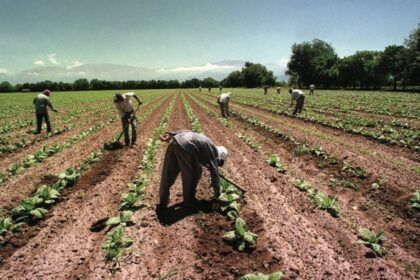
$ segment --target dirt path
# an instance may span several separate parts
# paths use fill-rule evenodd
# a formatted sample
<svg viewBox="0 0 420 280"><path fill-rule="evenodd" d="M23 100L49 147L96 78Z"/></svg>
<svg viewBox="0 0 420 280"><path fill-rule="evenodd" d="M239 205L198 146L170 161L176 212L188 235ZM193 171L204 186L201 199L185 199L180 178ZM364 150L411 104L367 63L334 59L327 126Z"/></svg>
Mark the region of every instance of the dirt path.
<svg viewBox="0 0 420 280"><path fill-rule="evenodd" d="M12 256L7 259L0 271L0 278L39 279L85 279L85 275L89 273L88 262L97 255L101 255L101 246L105 233L92 234L89 230L91 224L101 218L114 215L116 213L121 194L127 189L127 185L135 175L147 140L160 119L163 112L170 100L166 100L163 106L159 107L149 118L139 125L138 129L139 133L138 145L127 149L107 153L104 160L80 178L74 189L63 202L55 206L50 217L39 226L39 231L29 241L27 245L15 251ZM96 262L95 266L101 265Z"/></svg>

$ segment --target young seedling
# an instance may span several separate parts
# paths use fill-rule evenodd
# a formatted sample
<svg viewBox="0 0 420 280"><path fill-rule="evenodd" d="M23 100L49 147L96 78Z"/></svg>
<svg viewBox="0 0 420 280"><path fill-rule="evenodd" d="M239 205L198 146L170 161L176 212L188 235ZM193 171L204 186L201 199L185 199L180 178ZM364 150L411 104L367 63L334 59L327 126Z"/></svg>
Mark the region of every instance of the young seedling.
<svg viewBox="0 0 420 280"><path fill-rule="evenodd" d="M106 225L110 225L111 227L118 226L125 226L133 223L132 218L133 213L134 212L126 210L128 211L124 211L120 212L118 216L112 217L107 220Z"/></svg>
<svg viewBox="0 0 420 280"><path fill-rule="evenodd" d="M238 250L242 252L243 251L248 248L255 248L257 243L258 236L252 232L248 231L247 226L244 220L240 217L239 216L236 220L235 225L235 230L226 232L223 237L225 241L233 243Z"/></svg>
<svg viewBox="0 0 420 280"><path fill-rule="evenodd" d="M10 175L14 176L21 173L23 171L23 167L18 163L15 163L11 165L7 170L10 174Z"/></svg>
<svg viewBox="0 0 420 280"><path fill-rule="evenodd" d="M295 181L295 185L299 190L303 191L307 191L312 187L310 183L302 179L298 179L296 180Z"/></svg>
<svg viewBox="0 0 420 280"><path fill-rule="evenodd" d="M387 253L382 245L382 244L384 240L384 232L385 231L381 230L377 233L373 232L366 228L360 228L359 231L359 235L360 239L357 240L358 244L362 244L367 246L371 248L377 256L382 256Z"/></svg>
<svg viewBox="0 0 420 280"><path fill-rule="evenodd" d="M13 231L25 223L17 223L15 224L13 223L11 218L9 217L0 217L0 236L5 234L8 231Z"/></svg>
<svg viewBox="0 0 420 280"><path fill-rule="evenodd" d="M128 248L132 243L132 239L124 235L124 231L123 227L120 225L107 234L107 239L102 247L108 260L116 260L122 255L125 250L125 248Z"/></svg>
<svg viewBox="0 0 420 280"><path fill-rule="evenodd" d="M67 169L66 168L65 172L59 174L59 178L60 183L58 185L54 185L54 187L59 187L59 189L67 187L73 186L80 175L80 173L75 169L71 167Z"/></svg>
<svg viewBox="0 0 420 280"><path fill-rule="evenodd" d="M358 190L361 188L352 182L348 180L344 179L336 179L334 178L329 180L329 185L337 187L348 188L355 189L353 190Z"/></svg>
<svg viewBox="0 0 420 280"><path fill-rule="evenodd" d="M271 166L275 168L276 168L277 172L283 173L286 172L286 169L281 165L279 156L275 154L271 154L267 159L266 162Z"/></svg>
<svg viewBox="0 0 420 280"><path fill-rule="evenodd" d="M21 221L32 220L41 219L45 216L48 211L42 207L38 207L38 205L42 204L42 199L36 196L23 200L20 201L18 206L12 210L13 216L17 217L16 218L16 221Z"/></svg>
<svg viewBox="0 0 420 280"><path fill-rule="evenodd" d="M344 171L346 171L357 177L361 179L363 179L367 178L366 171L361 167L355 167L349 164L345 164L343 168L341 169Z"/></svg>
<svg viewBox="0 0 420 280"><path fill-rule="evenodd" d="M409 202L410 207L415 209L420 210L420 190L416 190L418 191L414 192L412 198L410 200L410 204Z"/></svg>
<svg viewBox="0 0 420 280"><path fill-rule="evenodd" d="M57 190L52 187L45 185L43 185L39 187L36 192L36 198L37 196L40 200L41 201L40 204L48 205L53 204L59 199L60 195L60 194Z"/></svg>
<svg viewBox="0 0 420 280"><path fill-rule="evenodd" d="M253 274L248 274L244 276L241 277L240 280L280 280L282 277L282 273L280 272L275 272L268 275L264 275L263 273Z"/></svg>
<svg viewBox="0 0 420 280"><path fill-rule="evenodd" d="M316 189L308 189L308 193L311 198L317 206L319 208L328 212L334 217L338 217L340 212L340 206L335 197L331 196L327 196L325 195L320 191Z"/></svg>
<svg viewBox="0 0 420 280"><path fill-rule="evenodd" d="M122 195L122 200L119 207L120 210L126 210L134 208L135 205L139 198L139 194L138 194L134 192L129 192L127 193Z"/></svg>

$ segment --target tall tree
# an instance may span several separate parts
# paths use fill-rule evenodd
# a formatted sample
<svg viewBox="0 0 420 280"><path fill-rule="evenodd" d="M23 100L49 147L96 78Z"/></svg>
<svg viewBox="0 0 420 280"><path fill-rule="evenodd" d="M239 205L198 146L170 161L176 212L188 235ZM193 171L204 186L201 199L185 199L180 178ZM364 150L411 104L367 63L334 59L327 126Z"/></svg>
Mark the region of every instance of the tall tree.
<svg viewBox="0 0 420 280"><path fill-rule="evenodd" d="M272 71L268 71L266 67L261 64L255 64L250 62L246 62L244 67L242 68L241 72L244 86L251 88L260 87L264 85L275 85L276 79Z"/></svg>
<svg viewBox="0 0 420 280"><path fill-rule="evenodd" d="M400 45L392 45L386 47L380 56L380 60L379 65L381 69L385 75L390 75L392 79L393 86L393 90L396 91L397 87L397 83L403 78L404 70L406 67L407 62L406 57L406 51L407 51L405 47Z"/></svg>

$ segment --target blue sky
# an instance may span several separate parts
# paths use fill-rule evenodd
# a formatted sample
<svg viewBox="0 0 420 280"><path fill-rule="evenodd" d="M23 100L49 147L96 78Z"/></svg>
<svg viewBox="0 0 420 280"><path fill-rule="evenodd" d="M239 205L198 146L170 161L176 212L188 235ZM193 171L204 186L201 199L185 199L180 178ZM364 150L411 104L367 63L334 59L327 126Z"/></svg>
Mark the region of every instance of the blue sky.
<svg viewBox="0 0 420 280"><path fill-rule="evenodd" d="M108 63L157 68L191 66L224 60L245 60L264 63L271 62L284 64L290 56L290 48L293 43L311 40L317 38L331 43L340 56L349 55L358 50L381 50L389 44L401 44L420 21L420 1L416 0L326 1L267 1L227 0L223 1L185 0L158 0L144 1L120 0L0 0L0 68L2 72L11 73L42 66L65 65L69 67L94 63Z"/></svg>

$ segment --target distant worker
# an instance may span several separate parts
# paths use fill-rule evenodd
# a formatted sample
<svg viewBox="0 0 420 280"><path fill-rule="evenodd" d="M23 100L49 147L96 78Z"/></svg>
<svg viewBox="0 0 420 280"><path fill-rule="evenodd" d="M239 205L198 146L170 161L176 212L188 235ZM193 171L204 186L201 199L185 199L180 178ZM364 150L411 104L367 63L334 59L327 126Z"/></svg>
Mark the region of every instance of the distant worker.
<svg viewBox="0 0 420 280"><path fill-rule="evenodd" d="M137 100L138 104L138 109L143 102L136 96L134 92L128 92L124 94L116 93L114 96L114 103L117 110L119 111L122 123L123 130L124 134L125 145L127 146L131 145L135 145L137 137L136 128L137 123L136 122L136 118L132 103L130 99L132 96ZM131 141L130 143L129 131L129 127L131 125Z"/></svg>
<svg viewBox="0 0 420 280"><path fill-rule="evenodd" d="M314 93L315 85L311 84L309 87L310 91L309 90L309 95L315 94Z"/></svg>
<svg viewBox="0 0 420 280"><path fill-rule="evenodd" d="M277 90L277 94L280 94L281 88L279 85L276 89Z"/></svg>
<svg viewBox="0 0 420 280"><path fill-rule="evenodd" d="M32 101L35 106L36 120L37 126L36 130L33 134L40 134L42 129L42 123L44 119L47 127L47 133L52 132L48 111L47 107L50 107L51 111L58 112L53 106L49 98L51 91L47 89L46 89L41 93Z"/></svg>
<svg viewBox="0 0 420 280"><path fill-rule="evenodd" d="M199 92L201 92L201 88L202 89L200 85L199 87Z"/></svg>
<svg viewBox="0 0 420 280"><path fill-rule="evenodd" d="M208 91L210 94L211 90L211 87L208 87Z"/></svg>
<svg viewBox="0 0 420 280"><path fill-rule="evenodd" d="M269 87L270 86L265 85L267 86L262 87L264 88L264 95L267 95Z"/></svg>
<svg viewBox="0 0 420 280"><path fill-rule="evenodd" d="M296 89L291 89L293 88L289 89L289 93L291 94L291 102L290 107L292 107L294 101L295 103L296 101L295 111L294 109L293 115L296 115L296 113L301 113L303 108L305 98L304 93L303 91Z"/></svg>
<svg viewBox="0 0 420 280"><path fill-rule="evenodd" d="M183 199L184 205L189 206L196 201L195 195L197 186L202 174L202 165L209 169L211 178L211 185L214 191L214 198L217 199L220 194L220 177L218 167L223 165L227 158L228 152L226 148L222 146L215 146L211 140L203 134L194 132L187 130L182 131L168 132L159 138L169 143L166 151L161 178L159 193L160 200L157 210L162 210L166 208L169 202L170 192L170 188L174 183L179 173L181 173L183 193Z"/></svg>
<svg viewBox="0 0 420 280"><path fill-rule="evenodd" d="M217 102L220 106L221 111L221 115L225 118L229 117L230 116L229 111L229 104L231 93L229 92L227 93L223 93L218 97Z"/></svg>
<svg viewBox="0 0 420 280"><path fill-rule="evenodd" d="M219 86L219 92L222 92L223 88L222 86Z"/></svg>

